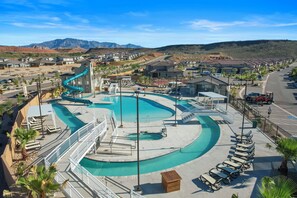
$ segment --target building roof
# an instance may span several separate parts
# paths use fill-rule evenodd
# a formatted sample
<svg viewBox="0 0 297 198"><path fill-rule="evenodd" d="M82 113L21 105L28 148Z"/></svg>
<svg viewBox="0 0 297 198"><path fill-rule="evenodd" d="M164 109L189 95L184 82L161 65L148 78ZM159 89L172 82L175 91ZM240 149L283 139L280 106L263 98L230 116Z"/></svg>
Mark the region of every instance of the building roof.
<svg viewBox="0 0 297 198"><path fill-rule="evenodd" d="M200 82L204 82L203 81L218 85L228 85L228 83L222 80L212 76L202 76L204 77L199 77L190 81L188 81L188 84L196 84Z"/></svg>
<svg viewBox="0 0 297 198"><path fill-rule="evenodd" d="M150 66L155 67L161 66L165 67L174 66L176 65L174 61L168 60L163 60L165 61L161 61L153 62L146 65Z"/></svg>

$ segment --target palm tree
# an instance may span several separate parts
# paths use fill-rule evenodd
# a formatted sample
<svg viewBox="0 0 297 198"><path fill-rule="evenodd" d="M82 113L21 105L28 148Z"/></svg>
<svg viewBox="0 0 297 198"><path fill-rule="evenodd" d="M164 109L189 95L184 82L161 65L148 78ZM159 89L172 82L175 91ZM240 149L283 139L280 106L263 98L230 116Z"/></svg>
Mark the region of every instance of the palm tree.
<svg viewBox="0 0 297 198"><path fill-rule="evenodd" d="M297 187L296 183L292 180L284 176L278 176L274 177L266 177L262 178L261 182L261 186L258 186L260 195L259 196L259 197L264 198L288 198L293 197L292 195L297 192Z"/></svg>
<svg viewBox="0 0 297 198"><path fill-rule="evenodd" d="M288 172L288 169L287 164L288 160L293 159L297 157L297 140L289 138L283 138L277 141L277 145L276 150L281 154L282 154L284 159L283 160L280 167L279 166L279 171L283 174L287 176Z"/></svg>
<svg viewBox="0 0 297 198"><path fill-rule="evenodd" d="M62 184L56 183L55 183L54 179L56 175L57 171L56 166L52 164L48 169L44 168L46 167L42 165L40 166L36 166L36 165L31 168L30 172L26 177L22 177L18 178L16 184L25 187L28 191L28 196L31 197L38 197L43 198L47 197L51 193L55 192L56 191L61 187L65 185L68 180L64 181Z"/></svg>
<svg viewBox="0 0 297 198"><path fill-rule="evenodd" d="M25 147L27 143L31 140L35 139L39 134L39 132L35 130L31 129L28 130L23 128L19 128L15 129L15 133L14 135L19 142L20 146L22 150L22 154L23 160L26 160L27 156L27 153Z"/></svg>

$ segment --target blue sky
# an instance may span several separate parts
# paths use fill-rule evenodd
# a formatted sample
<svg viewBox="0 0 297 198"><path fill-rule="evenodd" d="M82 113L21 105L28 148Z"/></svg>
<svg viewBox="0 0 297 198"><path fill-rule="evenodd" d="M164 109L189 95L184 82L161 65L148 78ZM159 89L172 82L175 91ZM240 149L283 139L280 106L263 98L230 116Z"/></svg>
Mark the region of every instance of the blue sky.
<svg viewBox="0 0 297 198"><path fill-rule="evenodd" d="M258 0L241 0L235 1L227 0L223 1L215 0L173 0L169 1L165 0L133 0L127 1L107 0L103 1L79 0L68 1L64 0L0 0L0 23L1 27L0 36L0 45L23 45L51 40L59 38L73 38L89 40L95 40L101 42L115 42L121 44L133 43L147 47L156 47L175 44L201 44L225 41L240 40L271 39L286 39L297 40L297 2L293 0L274 1Z"/></svg>

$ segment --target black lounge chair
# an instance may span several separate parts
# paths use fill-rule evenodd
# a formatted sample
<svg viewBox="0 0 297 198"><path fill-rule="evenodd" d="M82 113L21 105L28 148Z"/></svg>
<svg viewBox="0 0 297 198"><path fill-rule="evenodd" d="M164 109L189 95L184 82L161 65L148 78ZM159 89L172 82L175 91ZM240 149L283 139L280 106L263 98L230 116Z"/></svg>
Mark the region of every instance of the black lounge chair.
<svg viewBox="0 0 297 198"><path fill-rule="evenodd" d="M199 178L202 182L209 186L211 190L215 191L220 189L221 187L220 181L223 179L216 179L212 177L207 173L203 173L205 174L202 174Z"/></svg>
<svg viewBox="0 0 297 198"><path fill-rule="evenodd" d="M239 176L240 172L239 170L235 169L221 163L222 164L218 164L216 167L216 169L224 172L229 175L231 176L229 177L236 178Z"/></svg>
<svg viewBox="0 0 297 198"><path fill-rule="evenodd" d="M229 184L230 182L230 175L228 175L225 173L221 171L216 169L217 168L213 168L209 171L209 175L213 177L213 178L217 178L222 180L225 184Z"/></svg>

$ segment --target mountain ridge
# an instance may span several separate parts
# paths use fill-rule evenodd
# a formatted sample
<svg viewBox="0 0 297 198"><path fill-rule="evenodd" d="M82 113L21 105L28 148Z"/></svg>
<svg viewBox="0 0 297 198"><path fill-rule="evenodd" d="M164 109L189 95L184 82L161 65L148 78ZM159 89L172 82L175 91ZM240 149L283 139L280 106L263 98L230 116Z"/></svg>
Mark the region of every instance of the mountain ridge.
<svg viewBox="0 0 297 198"><path fill-rule="evenodd" d="M21 47L41 48L57 49L60 48L83 48L85 49L96 48L142 48L142 46L136 45L129 43L125 45L121 45L113 42L105 42L91 41L78 39L70 38L66 38L64 39L58 39L47 41L40 43L34 43Z"/></svg>

